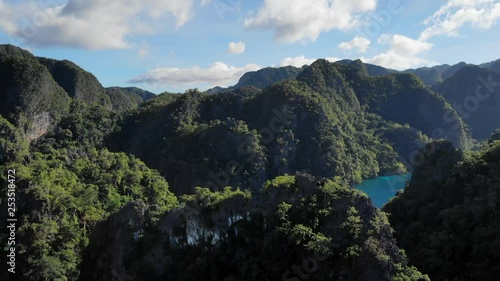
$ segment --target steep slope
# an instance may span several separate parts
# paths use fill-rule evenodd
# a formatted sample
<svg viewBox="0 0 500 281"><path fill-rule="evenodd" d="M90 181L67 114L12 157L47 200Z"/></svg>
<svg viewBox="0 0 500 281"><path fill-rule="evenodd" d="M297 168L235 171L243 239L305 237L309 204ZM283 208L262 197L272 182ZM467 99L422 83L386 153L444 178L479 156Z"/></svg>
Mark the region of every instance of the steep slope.
<svg viewBox="0 0 500 281"><path fill-rule="evenodd" d="M144 101L140 96L129 93L120 89L111 88L106 89L106 94L109 98L111 105L112 110L118 113L124 113L137 108Z"/></svg>
<svg viewBox="0 0 500 281"><path fill-rule="evenodd" d="M48 132L29 145L21 131L1 116L0 119L0 173L7 175L7 170L12 170L9 183L7 177L1 177L0 182L1 186L15 185L16 218L19 222L16 233L16 253L16 274L12 274L5 269L6 263L1 267L0 280L78 280L83 253L88 245L88 238L96 223L102 220L125 204L133 200L141 200L153 205L155 209L148 212L148 217L152 218L166 210L177 205L177 199L169 190L167 182L156 171L149 169L142 161L123 153L112 153L101 147L103 136L110 133L116 127L116 114L101 105L95 104L90 105L78 100L73 100L68 112L61 117L60 121L51 126ZM7 197L8 193L4 192L0 194L0 228L5 229L9 213L7 209L13 201ZM1 231L0 240L2 244L7 244L7 232ZM10 250L2 246L0 254L5 257Z"/></svg>
<svg viewBox="0 0 500 281"><path fill-rule="evenodd" d="M383 76L391 73L395 73L398 71L394 70L385 68L380 66L362 62L360 59L354 60L346 60L348 59L344 60L337 61L334 63L349 66L362 70L362 74L370 76Z"/></svg>
<svg viewBox="0 0 500 281"><path fill-rule="evenodd" d="M8 44L0 44L0 55L5 56L11 56L23 58L31 58L34 56L30 52L15 46Z"/></svg>
<svg viewBox="0 0 500 281"><path fill-rule="evenodd" d="M104 89L95 76L69 61L65 60L61 61L45 58L38 58L41 64L45 65L52 75L55 81L74 99L83 101L87 103L97 103L107 106L111 105L109 99L106 95Z"/></svg>
<svg viewBox="0 0 500 281"><path fill-rule="evenodd" d="M500 72L500 60L498 60L494 62L489 68L489 69L493 71Z"/></svg>
<svg viewBox="0 0 500 281"><path fill-rule="evenodd" d="M7 163L11 161L18 160L28 155L28 144L23 138L23 136L19 130L6 119L0 116L0 163Z"/></svg>
<svg viewBox="0 0 500 281"><path fill-rule="evenodd" d="M253 86L257 88L263 89L271 85L284 80L291 79L295 79L298 75L305 67L299 68L291 66L284 66L286 67L272 68L265 68L254 72L250 72L246 73L241 77L239 81L234 87L236 89L240 88L244 86Z"/></svg>
<svg viewBox="0 0 500 281"><path fill-rule="evenodd" d="M9 45L2 45L0 48L0 114L6 118L12 123L22 130L28 139L33 139L42 135L48 131L49 127L59 120L64 113L69 109L70 98L66 93L54 80L47 68L38 62L36 57L25 51Z"/></svg>
<svg viewBox="0 0 500 281"><path fill-rule="evenodd" d="M466 66L471 66L473 65L463 62L459 63L451 66L447 64L430 67L424 67L416 69L409 69L404 71L404 73L409 73L414 74L422 80L427 86L431 87L436 85L440 83L449 78Z"/></svg>
<svg viewBox="0 0 500 281"><path fill-rule="evenodd" d="M427 151L431 151L421 166L416 170L408 187L382 209L389 214L389 220L395 231L395 235L399 243L407 252L411 262L423 272L429 274L432 280L497 280L500 273L500 223L498 216L500 209L500 134L498 133L479 152L463 155L457 151L448 143L434 143L429 145Z"/></svg>
<svg viewBox="0 0 500 281"><path fill-rule="evenodd" d="M106 94L109 98L111 103L112 110L118 113L125 113L131 110L135 109L142 103L156 96L156 95L150 92L137 88L127 88L115 87L106 88Z"/></svg>
<svg viewBox="0 0 500 281"><path fill-rule="evenodd" d="M339 96L344 96L344 100L354 102L358 100L361 106L365 106L369 112L379 115L385 120L401 124L407 124L411 127L421 131L428 136L436 139L445 138L449 140L459 147L467 147L468 137L464 125L460 117L443 98L430 91L416 76L408 74L391 74L380 77L368 77L361 74L354 68L330 63L325 60L318 60L300 74L298 80L306 82L323 95L335 99Z"/></svg>
<svg viewBox="0 0 500 281"><path fill-rule="evenodd" d="M446 64L442 65L440 65L432 67L425 67L414 69L410 69L403 71L406 73L410 73L415 75L421 79L426 85L431 86L435 85L443 81L443 72L444 72L451 67L450 65Z"/></svg>
<svg viewBox="0 0 500 281"><path fill-rule="evenodd" d="M489 137L494 130L500 128L500 73L488 70L488 69L475 66L469 66L463 68L454 75L440 84L435 86L434 90L442 95L453 107L461 116L464 121L470 126L471 130L472 136L477 139L483 140Z"/></svg>
<svg viewBox="0 0 500 281"><path fill-rule="evenodd" d="M341 186L337 182L320 180L306 175L279 177L267 183L266 189L258 196L228 188L221 192L213 192L199 188L195 195L183 197L183 207L166 212L157 224L152 225L143 212L149 206L139 202L127 205L105 222L98 225L91 239L90 248L83 265L80 280L107 280L126 278L133 280L238 280L242 281L273 280L351 280L405 280L424 281L429 279L407 264L405 257L395 244L385 217L372 206L366 196L352 189Z"/></svg>
<svg viewBox="0 0 500 281"><path fill-rule="evenodd" d="M490 70L500 72L500 59L486 63L480 64L479 67L486 68Z"/></svg>
<svg viewBox="0 0 500 281"><path fill-rule="evenodd" d="M444 71L443 72L442 76L443 80L445 80L449 78L462 69L467 66L472 66L472 65L465 62L460 62L460 63L453 65L448 68Z"/></svg>
<svg viewBox="0 0 500 281"><path fill-rule="evenodd" d="M304 83L291 80L275 84L262 92L255 88L243 88L234 92L212 95L191 92L181 96L162 95L142 105L138 112L121 123L122 131L110 138L107 143L112 150L132 153L153 167L161 171L171 184L173 191L178 194L188 193L196 186L208 186L217 191L227 185L258 190L263 182L280 174L306 171L318 176L328 177L339 176L351 184L376 175L404 172L405 167L397 161L397 154L390 145L373 134L352 90L330 99L319 94Z"/></svg>
<svg viewBox="0 0 500 281"><path fill-rule="evenodd" d="M140 97L143 101L147 101L155 97L157 95L153 93L136 87L110 87L105 90L112 90L110 89L116 90L120 90L127 93L133 94Z"/></svg>
<svg viewBox="0 0 500 281"><path fill-rule="evenodd" d="M289 79L295 79L298 75L306 66L299 68L291 66L286 66L277 68L271 67L264 68L257 71L248 72L243 75L239 80L239 82L235 85L227 88L215 87L206 91L208 93L213 94L222 92L226 92L248 86L257 87L255 88L263 89L273 84Z"/></svg>

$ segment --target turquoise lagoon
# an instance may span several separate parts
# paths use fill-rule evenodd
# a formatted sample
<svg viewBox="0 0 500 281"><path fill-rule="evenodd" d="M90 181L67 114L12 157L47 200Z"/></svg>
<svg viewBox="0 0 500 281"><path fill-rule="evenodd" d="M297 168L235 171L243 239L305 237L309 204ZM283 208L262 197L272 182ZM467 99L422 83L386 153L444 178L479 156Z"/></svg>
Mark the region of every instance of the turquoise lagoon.
<svg viewBox="0 0 500 281"><path fill-rule="evenodd" d="M389 201L390 198L394 197L397 191L404 189L411 178L411 174L402 174L404 175L384 176L378 177L374 179L365 180L354 188L364 191L372 199L373 203L376 207L380 208Z"/></svg>

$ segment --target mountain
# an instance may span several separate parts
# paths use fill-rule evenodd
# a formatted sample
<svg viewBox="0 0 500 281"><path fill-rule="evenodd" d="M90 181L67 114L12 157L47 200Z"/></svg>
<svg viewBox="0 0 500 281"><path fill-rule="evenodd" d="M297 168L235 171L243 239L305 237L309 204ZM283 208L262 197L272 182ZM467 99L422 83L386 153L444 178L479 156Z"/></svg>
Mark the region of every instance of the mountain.
<svg viewBox="0 0 500 281"><path fill-rule="evenodd" d="M46 67L39 62L39 60L28 52L9 45L0 45L0 114L18 128L22 128L24 134L30 139L34 139L46 133L51 125L58 121L64 113L68 111L70 102L70 98L64 90L56 82Z"/></svg>
<svg viewBox="0 0 500 281"><path fill-rule="evenodd" d="M425 67L414 69L410 69L403 71L406 73L410 73L415 75L421 79L426 85L432 86L437 84L443 81L443 72L444 72L451 67L450 65L446 64L442 65L440 65L432 67Z"/></svg>
<svg viewBox="0 0 500 281"><path fill-rule="evenodd" d="M273 68L269 67L257 71L245 73L240 79L238 83L233 88L240 88L244 86L253 86L257 88L263 89L271 85L284 80L297 78L298 74L306 67L299 68L291 66L284 66L286 67Z"/></svg>
<svg viewBox="0 0 500 281"><path fill-rule="evenodd" d="M46 58L38 58L41 64L47 68L56 82L65 90L68 95L74 99L83 101L89 103L97 103L109 106L110 102L105 93L105 90L101 84L94 75L84 70L72 62L65 60L59 61Z"/></svg>
<svg viewBox="0 0 500 281"><path fill-rule="evenodd" d="M500 72L500 60L498 60L490 66L489 69L493 71Z"/></svg>
<svg viewBox="0 0 500 281"><path fill-rule="evenodd" d="M333 63L341 65L350 66L359 70L361 74L368 76L382 76L393 73L407 73L414 74L424 82L424 84L430 87L434 86L449 78L464 67L474 65L463 62L453 65L444 64L431 67L424 67L399 71L385 68L380 66L362 62L360 59L355 60L343 59ZM297 77L300 72L306 68L306 66L299 68L289 66L277 68L270 67L259 70L246 73L241 77L239 82L235 85L227 88L219 87L214 87L204 92L214 94L240 88L244 86L253 86L262 89L274 83L289 79L293 79ZM479 67L486 68L495 71L499 71L500 67L500 60L479 65Z"/></svg>
<svg viewBox="0 0 500 281"><path fill-rule="evenodd" d="M468 64L464 62L461 62L457 64L450 67L444 71L443 70L442 78L443 76L443 80L445 80L452 76L456 73L462 69L467 66L471 66L471 64Z"/></svg>
<svg viewBox="0 0 500 281"><path fill-rule="evenodd" d="M490 70L500 72L500 59L494 61L478 65L480 66L478 67L487 68Z"/></svg>
<svg viewBox="0 0 500 281"><path fill-rule="evenodd" d="M424 67L422 68L405 70L404 72L414 74L420 78L426 85L430 86L434 86L442 82L452 76L457 72L463 68L471 65L464 62L459 63L451 66L447 64L430 67Z"/></svg>
<svg viewBox="0 0 500 281"><path fill-rule="evenodd" d="M3 56L10 56L22 58L32 58L33 56L30 52L21 48L8 44L0 44L0 55Z"/></svg>
<svg viewBox="0 0 500 281"><path fill-rule="evenodd" d="M106 94L109 98L113 111L120 113L123 113L137 108L142 103L155 97L155 94L135 87L130 88L114 87L106 88Z"/></svg>
<svg viewBox="0 0 500 281"><path fill-rule="evenodd" d="M500 87L500 73L475 66L468 66L463 68L452 76L440 84L436 85L433 89L444 97L461 116L464 121L469 125L473 137L480 140L486 140L496 129L500 128Z"/></svg>
<svg viewBox="0 0 500 281"><path fill-rule="evenodd" d="M361 74L353 67L331 64L325 60L318 60L300 74L298 80L307 81L314 88L323 92L329 92L336 88L350 88L361 105L366 107L367 111L380 116L385 120L401 124L407 124L411 127L421 131L428 136L435 138L445 137L459 147L464 147L468 145L468 136L461 118L457 114L444 99L430 90L414 75L396 73L378 77L369 77ZM442 119L447 114L448 120ZM351 95L350 99L354 99Z"/></svg>
<svg viewBox="0 0 500 281"><path fill-rule="evenodd" d="M114 151L121 151L133 154L161 172L167 179L176 194L190 193L195 186L209 186L216 191L227 185L258 190L265 181L281 174L307 170L315 175L328 177L341 176L349 183L358 182L363 178L372 177L380 173L389 174L406 169L396 160L397 154L391 147L382 145L383 141L372 135L359 105L349 105L350 111L342 110L339 105L319 94L305 84L295 80L286 80L263 90L245 87L234 92L211 95L194 91L181 95L164 94L142 105L136 113L126 118L120 126L122 130L109 138L106 144ZM382 155L389 157L382 162Z"/></svg>
<svg viewBox="0 0 500 281"><path fill-rule="evenodd" d="M157 95L135 88L104 88L94 76L71 62L39 58L24 50L8 45L0 45L0 174L0 185L8 188L0 194L0 229L7 229L8 218L16 217L16 275L1 269L0 280L226 280L409 280L428 281L428 275L435 280L495 280L499 273L498 232L500 131L496 131L488 140L471 144L469 129L474 132L479 124L452 108L453 98L474 87L474 75L499 75L491 69L465 66L431 89L414 74L395 72L357 61L330 62L319 60L303 68L272 69L247 75L240 87L213 94L190 90L183 94L164 93ZM375 208L368 196L351 187L366 178L413 172L411 184L381 211ZM490 106L480 110L485 123L493 124ZM10 232L0 232L1 244L8 245ZM0 256L5 257L12 252L10 247L0 247ZM12 212L11 197L15 197L16 208Z"/></svg>
<svg viewBox="0 0 500 281"><path fill-rule="evenodd" d="M264 182L281 174L305 171L317 176L330 177L339 176L349 184L379 175L398 173L411 168L415 152L430 138L447 138L459 147L467 147L468 137L461 119L445 100L432 92L414 76L407 74L392 74L381 77L370 77L360 74L357 68L319 60L302 71L296 79L277 83L263 90L249 87L216 95L205 94L194 91L181 95L164 94L142 105L136 113L128 116L119 126L123 129L107 139L106 144L113 151L131 153L162 173L169 182L175 194L189 193L197 186L209 186L216 191L227 185L258 190ZM446 123L442 118L448 112L453 123Z"/></svg>
<svg viewBox="0 0 500 281"><path fill-rule="evenodd" d="M498 219L498 213L500 205L500 132L498 132L477 152L470 152L463 154L455 149L448 143L434 143L427 146L426 160L416 170L409 185L382 209L388 213L390 223L394 228L399 245L405 249L411 262L423 272L429 275L432 280L496 280L500 273L500 223Z"/></svg>
<svg viewBox="0 0 500 281"><path fill-rule="evenodd" d="M492 71L500 72L500 58L499 60L493 61L489 63L482 65L481 66L481 67L485 67Z"/></svg>
<svg viewBox="0 0 500 281"><path fill-rule="evenodd" d="M132 94L140 97L143 101L147 101L157 96L153 93L136 87L108 87L110 88L106 88L106 90L117 90Z"/></svg>
<svg viewBox="0 0 500 281"><path fill-rule="evenodd" d="M239 80L237 84L228 88L216 87L208 90L205 92L212 94L228 91L241 88L247 86L252 86L261 89L263 89L275 83L283 81L289 79L295 79L298 75L305 67L299 68L291 66L286 66L277 68L271 67L264 68L257 71L248 72L243 75Z"/></svg>
<svg viewBox="0 0 500 281"><path fill-rule="evenodd" d="M87 104L98 104L110 109L114 107L115 111L120 113L135 108L144 101L153 98L155 94L136 88L115 88L110 92L105 90L95 76L69 61L65 60L59 61L51 59L36 57L29 52L11 45L0 45L0 114L15 126L22 129L22 133L28 140L34 140L47 133L70 109L71 101L80 101Z"/></svg>
<svg viewBox="0 0 500 281"><path fill-rule="evenodd" d="M81 271L81 280L109 280L120 277L132 280L205 280L209 276L210 280L297 280L306 276L313 280L430 280L406 262L403 252L395 245L390 227L385 216L373 207L366 195L332 181L323 181L309 175L281 176L268 182L259 196L228 188L223 191L214 193L200 187L195 194L183 198L183 207L166 211L152 227L149 217L141 210L147 210L149 205L139 202L129 203L107 220L97 225L90 239L90 249L85 256Z"/></svg>
<svg viewBox="0 0 500 281"><path fill-rule="evenodd" d="M31 101L17 107L15 113L22 117L44 110L57 117L36 140L24 139L24 127L10 121L12 114L0 117L0 170L6 174L8 170L16 170L16 217L23 223L16 233L16 274L13 278L5 269L0 273L1 279L24 280L103 280L127 278L161 280L174 277L197 281L209 274L214 278L248 280L296 278L295 265L308 266L316 262L326 270L317 271L317 276L364 280L429 280L410 264L396 244L385 216L374 207L367 196L350 188L353 183L382 174L404 173L407 168L398 161L398 154L375 127L375 115L364 111L348 83L340 76L331 77L339 83L317 91L316 84L294 79L278 82L264 89L249 86L216 95L190 91L183 95L165 93L145 101L135 90L112 88L104 92L111 104L102 104L99 90L93 97L84 87L91 79L65 89L58 84L67 80L56 69L72 66L65 62L44 61L14 48L12 54L2 56L2 69L5 79L2 100ZM0 227L6 229L8 203L7 192L0 195ZM78 80L91 77L73 67L68 72ZM23 89L20 96L11 95L11 86ZM39 89L34 101L27 99L32 89ZM7 177L1 177L0 184L8 187ZM385 127L398 125L378 119ZM2 247L1 256L7 255L10 249ZM60 108L49 108L53 99ZM54 64L51 73L45 64ZM9 237L0 233L1 241Z"/></svg>
<svg viewBox="0 0 500 281"><path fill-rule="evenodd" d="M349 60L345 59L347 60L342 60L334 62L337 64L346 65L359 69L363 75L374 76L383 76L392 73L396 73L397 71L379 66L367 63L362 62L360 59L354 60Z"/></svg>

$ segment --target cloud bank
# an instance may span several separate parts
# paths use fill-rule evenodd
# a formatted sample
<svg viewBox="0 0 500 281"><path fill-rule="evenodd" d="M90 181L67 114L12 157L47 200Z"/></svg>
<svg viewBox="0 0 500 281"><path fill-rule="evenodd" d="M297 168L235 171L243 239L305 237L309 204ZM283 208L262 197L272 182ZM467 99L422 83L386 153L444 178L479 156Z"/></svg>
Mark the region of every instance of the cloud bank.
<svg viewBox="0 0 500 281"><path fill-rule="evenodd" d="M128 81L128 83L135 84L145 84L157 87L173 87L177 88L202 84L207 84L211 86L229 86L235 84L244 73L261 69L261 67L255 64L250 64L240 67L230 66L222 62L216 62L207 68L204 68L197 66L186 68L159 68L153 69L143 74Z"/></svg>
<svg viewBox="0 0 500 281"><path fill-rule="evenodd" d="M140 1L130 0L72 0L68 2L61 0L52 0L50 1L19 1L14 4L5 1L0 12L0 28L14 38L23 40L26 44L37 47L65 47L80 48L89 50L133 48L130 37L137 35L153 34L157 32L158 22L164 22L166 16L174 17L175 27L179 28L188 22L194 15L194 10L197 0L144 0ZM201 0L201 4L207 4L210 0Z"/></svg>

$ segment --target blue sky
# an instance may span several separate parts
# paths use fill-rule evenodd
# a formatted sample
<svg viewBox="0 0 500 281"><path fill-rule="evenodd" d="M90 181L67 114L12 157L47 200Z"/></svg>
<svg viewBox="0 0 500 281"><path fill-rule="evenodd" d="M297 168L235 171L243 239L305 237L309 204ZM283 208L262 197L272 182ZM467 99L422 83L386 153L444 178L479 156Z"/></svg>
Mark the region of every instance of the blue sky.
<svg viewBox="0 0 500 281"><path fill-rule="evenodd" d="M360 58L364 61L396 69L403 69L464 61L471 63L483 63L500 58L500 0L423 0L417 1L393 0L159 0L0 0L0 42L26 48L38 56L71 60L94 74L104 86L137 86L157 93L165 91L182 92L189 88L206 89L215 85L229 86L235 84L243 73L264 67L288 65L301 66L322 57L331 60Z"/></svg>

